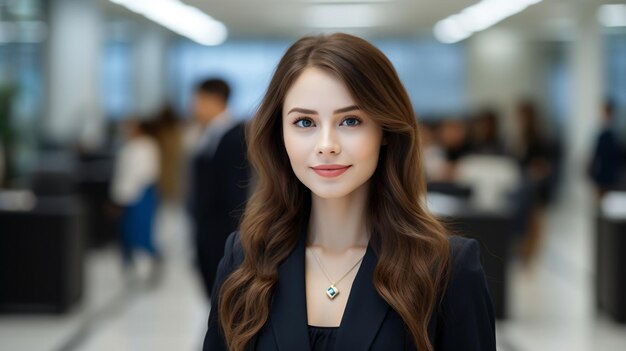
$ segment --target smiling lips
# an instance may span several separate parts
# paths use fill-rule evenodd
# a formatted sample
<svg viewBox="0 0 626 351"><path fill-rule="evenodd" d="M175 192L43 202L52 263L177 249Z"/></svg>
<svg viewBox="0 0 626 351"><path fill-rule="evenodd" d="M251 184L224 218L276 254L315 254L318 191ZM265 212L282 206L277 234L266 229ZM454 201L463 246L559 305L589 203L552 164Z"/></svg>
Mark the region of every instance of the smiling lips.
<svg viewBox="0 0 626 351"><path fill-rule="evenodd" d="M321 165L319 166L311 167L317 174L323 177L329 177L327 178L336 177L342 174L350 167L352 167L350 165L346 166L347 165Z"/></svg>

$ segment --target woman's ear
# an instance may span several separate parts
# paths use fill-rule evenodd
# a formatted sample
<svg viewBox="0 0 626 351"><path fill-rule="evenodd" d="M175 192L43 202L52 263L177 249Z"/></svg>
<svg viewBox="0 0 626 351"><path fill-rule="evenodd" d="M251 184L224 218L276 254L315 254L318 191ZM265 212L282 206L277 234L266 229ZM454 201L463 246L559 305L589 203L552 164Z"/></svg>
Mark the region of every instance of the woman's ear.
<svg viewBox="0 0 626 351"><path fill-rule="evenodd" d="M381 145L384 146L388 145L388 141L386 136L383 136L382 140Z"/></svg>

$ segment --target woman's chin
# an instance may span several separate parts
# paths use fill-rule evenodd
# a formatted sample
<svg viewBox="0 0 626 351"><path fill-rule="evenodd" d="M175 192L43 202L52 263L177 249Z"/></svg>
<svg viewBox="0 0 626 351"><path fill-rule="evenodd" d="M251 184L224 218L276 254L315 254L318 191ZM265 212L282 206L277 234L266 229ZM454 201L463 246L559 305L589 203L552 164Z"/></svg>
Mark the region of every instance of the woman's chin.
<svg viewBox="0 0 626 351"><path fill-rule="evenodd" d="M350 197L351 195L355 195L355 191L356 192L363 187L358 186L356 187L336 186L331 187L309 187L313 196L321 199L328 200L333 200Z"/></svg>

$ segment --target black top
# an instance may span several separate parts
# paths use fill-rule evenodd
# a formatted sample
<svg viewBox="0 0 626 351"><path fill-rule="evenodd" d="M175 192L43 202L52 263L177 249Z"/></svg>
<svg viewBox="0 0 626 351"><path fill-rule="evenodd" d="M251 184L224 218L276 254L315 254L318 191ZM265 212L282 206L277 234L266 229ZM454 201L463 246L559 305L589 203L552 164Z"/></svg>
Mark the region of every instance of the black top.
<svg viewBox="0 0 626 351"><path fill-rule="evenodd" d="M450 278L440 304L436 306L428 326L428 334L435 351L496 351L494 314L484 272L480 262L479 244L476 240L453 236L449 238L452 258ZM369 244L353 285L334 342L334 350L370 350L374 351L401 350L416 350L412 338L399 314L380 297L373 284L373 275L378 258ZM301 235L299 242L291 253L278 267L278 281L275 285L268 320L246 346L246 350L273 350L312 350L311 336L307 321L305 269L305 235ZM244 255L237 232L229 236L226 244L224 257L219 265L208 324L208 328L203 347L204 351L227 351L218 319L219 297L216 293L225 279L243 261Z"/></svg>
<svg viewBox="0 0 626 351"><path fill-rule="evenodd" d="M310 340L311 351L322 351L333 350L339 327L328 327L314 326L308 325L309 332L309 336Z"/></svg>

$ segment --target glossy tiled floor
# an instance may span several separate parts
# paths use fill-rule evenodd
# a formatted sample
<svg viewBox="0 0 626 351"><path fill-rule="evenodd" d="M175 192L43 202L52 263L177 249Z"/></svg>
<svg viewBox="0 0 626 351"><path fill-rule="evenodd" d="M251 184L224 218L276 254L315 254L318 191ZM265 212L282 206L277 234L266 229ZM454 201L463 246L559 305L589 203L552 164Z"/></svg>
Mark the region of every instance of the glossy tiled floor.
<svg viewBox="0 0 626 351"><path fill-rule="evenodd" d="M120 256L114 246L90 254L87 260L85 300L74 310L66 316L12 316L0 315L0 350L38 351L55 350L63 351L78 350L200 350L209 309L193 268L190 241L184 214L176 207L166 207L160 211L157 237L165 258L161 282L155 286L147 283L150 262L144 257L139 257L136 275L124 275L120 262Z"/></svg>
<svg viewBox="0 0 626 351"><path fill-rule="evenodd" d="M0 350L83 350L87 351L132 350L200 350L208 310L208 306L192 266L188 232L184 215L176 207L166 207L160 212L158 237L165 254L164 274L159 285L153 286L142 282L144 264L140 265L139 278L130 279L122 274L117 253L113 247L90 254L87 264L87 289L83 303L70 314L63 316L0 316ZM603 316L598 316L593 307L593 246L588 192L585 187L569 184L557 203L546 215L544 244L537 260L529 267L523 267L515 261L510 268L510 318L497 324L499 351L603 351L626 350L626 325L619 326Z"/></svg>
<svg viewBox="0 0 626 351"><path fill-rule="evenodd" d="M497 326L500 350L507 351L546 351L550 350L585 351L603 351L626 350L626 325L615 324L605 316L597 313L595 307L594 286L594 267L593 212L592 197L583 179L571 179L563 187L558 202L547 211L545 221L545 234L542 248L535 262L529 267L522 267L519 262L514 262L510 268L510 304L511 318L500 322Z"/></svg>

